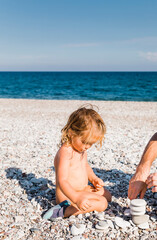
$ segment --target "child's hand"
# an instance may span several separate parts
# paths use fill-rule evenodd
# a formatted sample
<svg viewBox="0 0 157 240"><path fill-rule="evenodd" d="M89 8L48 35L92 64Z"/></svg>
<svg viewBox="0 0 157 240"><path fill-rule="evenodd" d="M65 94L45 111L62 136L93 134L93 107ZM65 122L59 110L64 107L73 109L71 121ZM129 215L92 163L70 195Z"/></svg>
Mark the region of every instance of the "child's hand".
<svg viewBox="0 0 157 240"><path fill-rule="evenodd" d="M92 183L97 190L98 190L104 186L104 184L103 180L97 177L92 181Z"/></svg>

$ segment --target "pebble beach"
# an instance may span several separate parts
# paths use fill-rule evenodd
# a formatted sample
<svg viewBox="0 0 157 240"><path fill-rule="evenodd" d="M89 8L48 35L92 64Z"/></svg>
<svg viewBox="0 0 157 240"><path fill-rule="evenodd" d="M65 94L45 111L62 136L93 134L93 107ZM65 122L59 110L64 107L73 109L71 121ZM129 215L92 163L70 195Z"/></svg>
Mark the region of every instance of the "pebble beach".
<svg viewBox="0 0 157 240"><path fill-rule="evenodd" d="M137 102L103 101L51 100L0 99L0 239L11 240L54 240L105 239L129 239L136 240L157 239L157 194L153 194L151 189L147 190L145 197L146 204L146 214L150 216L146 226L141 227L133 223L129 214L129 201L127 194L129 182L135 171L145 147L150 138L157 130L157 102ZM107 129L103 146L100 150L94 146L88 150L88 160L96 175L103 179L105 186L112 194L112 200L105 212L100 213L94 212L65 219L60 219L56 222L52 222L42 219L42 216L46 210L55 205L55 176L53 159L58 149L60 143L61 131L71 113L84 104L91 104L97 106L95 108L102 117L106 125ZM152 163L151 172L157 172L157 159Z"/></svg>

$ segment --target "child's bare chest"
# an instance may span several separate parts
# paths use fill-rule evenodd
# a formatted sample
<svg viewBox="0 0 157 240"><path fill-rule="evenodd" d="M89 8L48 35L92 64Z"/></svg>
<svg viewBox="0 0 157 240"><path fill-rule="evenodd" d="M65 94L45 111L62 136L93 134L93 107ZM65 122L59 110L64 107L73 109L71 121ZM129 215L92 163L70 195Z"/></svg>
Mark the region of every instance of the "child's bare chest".
<svg viewBox="0 0 157 240"><path fill-rule="evenodd" d="M71 161L70 166L69 173L69 177L68 179L71 184L74 188L74 189L78 190L82 190L88 183L88 178L86 166L86 158L84 156L80 158L79 156L77 157Z"/></svg>
<svg viewBox="0 0 157 240"><path fill-rule="evenodd" d="M86 157L82 154L75 154L71 160L70 161L70 169L79 169L77 170L82 169L86 167Z"/></svg>

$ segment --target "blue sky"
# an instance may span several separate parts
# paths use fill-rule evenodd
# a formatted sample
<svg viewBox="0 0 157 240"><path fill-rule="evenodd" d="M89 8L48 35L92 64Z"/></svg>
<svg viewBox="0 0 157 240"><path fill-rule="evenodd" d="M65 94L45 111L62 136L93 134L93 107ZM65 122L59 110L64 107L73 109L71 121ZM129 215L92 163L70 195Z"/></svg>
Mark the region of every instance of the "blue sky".
<svg viewBox="0 0 157 240"><path fill-rule="evenodd" d="M96 0L34 0L0 0L0 71L157 71L157 0Z"/></svg>

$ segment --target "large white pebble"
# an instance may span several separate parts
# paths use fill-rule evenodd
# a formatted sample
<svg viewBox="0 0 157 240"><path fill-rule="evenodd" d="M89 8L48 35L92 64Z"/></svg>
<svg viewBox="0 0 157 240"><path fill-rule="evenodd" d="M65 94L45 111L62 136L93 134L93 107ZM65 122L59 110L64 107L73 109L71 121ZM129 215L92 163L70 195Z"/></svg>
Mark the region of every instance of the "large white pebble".
<svg viewBox="0 0 157 240"><path fill-rule="evenodd" d="M116 217L115 220L116 225L122 228L130 227L130 223L127 221L126 221L119 217Z"/></svg>
<svg viewBox="0 0 157 240"><path fill-rule="evenodd" d="M139 228L144 229L148 229L149 227L149 225L147 221L146 223L144 223L137 225Z"/></svg>
<svg viewBox="0 0 157 240"><path fill-rule="evenodd" d="M143 199L133 199L132 201L131 199L130 206L131 209L131 206L139 207L142 206L146 206L146 201Z"/></svg>

